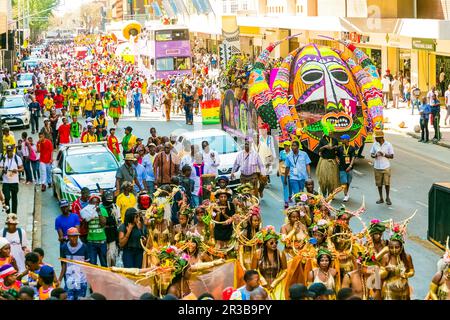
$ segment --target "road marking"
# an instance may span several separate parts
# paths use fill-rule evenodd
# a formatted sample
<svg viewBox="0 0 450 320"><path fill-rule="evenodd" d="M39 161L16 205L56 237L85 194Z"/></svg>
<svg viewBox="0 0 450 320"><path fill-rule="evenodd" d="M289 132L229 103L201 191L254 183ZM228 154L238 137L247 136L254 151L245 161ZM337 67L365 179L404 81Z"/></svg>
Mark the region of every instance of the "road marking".
<svg viewBox="0 0 450 320"><path fill-rule="evenodd" d="M355 169L353 169L353 171L356 175L361 176L363 176L363 173Z"/></svg>
<svg viewBox="0 0 450 320"><path fill-rule="evenodd" d="M431 160L429 158L423 157L419 155L412 153L406 149L402 148L397 145L395 146L398 150L399 149L411 156L415 157L419 159L430 163L445 169L448 170L450 170L450 166L447 164L443 165L442 163L437 161Z"/></svg>
<svg viewBox="0 0 450 320"><path fill-rule="evenodd" d="M416 201L416 203L426 208L428 208L428 205L422 202L418 201Z"/></svg>
<svg viewBox="0 0 450 320"><path fill-rule="evenodd" d="M277 196L275 193L268 189L266 189L265 188L264 193L268 193L276 200L281 203L285 202L284 201L284 200Z"/></svg>

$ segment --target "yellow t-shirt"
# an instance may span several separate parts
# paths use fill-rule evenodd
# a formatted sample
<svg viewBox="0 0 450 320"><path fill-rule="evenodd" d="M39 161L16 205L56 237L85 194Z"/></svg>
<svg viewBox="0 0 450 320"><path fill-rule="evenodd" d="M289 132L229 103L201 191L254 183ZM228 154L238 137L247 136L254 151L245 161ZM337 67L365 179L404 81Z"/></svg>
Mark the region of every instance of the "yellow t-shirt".
<svg viewBox="0 0 450 320"><path fill-rule="evenodd" d="M52 98L45 98L44 101L45 108L47 111L51 110L54 104L54 102Z"/></svg>
<svg viewBox="0 0 450 320"><path fill-rule="evenodd" d="M109 127L108 126L108 122L106 118L104 118L101 122L99 118L95 118L94 122L93 123L94 127L98 127L100 125L104 125L105 128Z"/></svg>
<svg viewBox="0 0 450 320"><path fill-rule="evenodd" d="M91 99L87 99L85 102L85 111L92 111L93 109L94 101Z"/></svg>
<svg viewBox="0 0 450 320"><path fill-rule="evenodd" d="M98 111L102 111L103 109L103 102L100 100L96 100L95 103L95 110Z"/></svg>
<svg viewBox="0 0 450 320"><path fill-rule="evenodd" d="M119 195L116 200L116 204L120 211L122 224L124 222L125 214L126 210L129 208L133 208L135 207L137 203L136 198L133 193L131 193L127 196L126 197L123 193L119 194Z"/></svg>
<svg viewBox="0 0 450 320"><path fill-rule="evenodd" d="M91 135L88 133L89 134L85 134L83 138L82 143L88 143L97 142L97 135L95 134Z"/></svg>
<svg viewBox="0 0 450 320"><path fill-rule="evenodd" d="M3 135L3 153L6 153L6 147L9 145L16 145L16 142L14 137L10 132L8 136ZM16 147L14 150L15 153L16 149Z"/></svg>

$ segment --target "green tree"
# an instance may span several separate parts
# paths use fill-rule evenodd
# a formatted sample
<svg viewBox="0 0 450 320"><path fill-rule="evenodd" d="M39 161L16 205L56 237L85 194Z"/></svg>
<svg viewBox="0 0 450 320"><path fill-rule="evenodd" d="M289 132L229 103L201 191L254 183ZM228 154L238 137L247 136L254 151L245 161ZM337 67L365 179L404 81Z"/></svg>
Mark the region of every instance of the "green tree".
<svg viewBox="0 0 450 320"><path fill-rule="evenodd" d="M32 40L36 39L43 31L47 30L49 23L49 19L53 14L51 9L56 8L60 1L58 0L28 0L29 16L29 24L31 35ZM13 0L12 2L14 15L17 19L18 13L18 8L19 0ZM23 0L21 3L22 7L22 11L27 9L27 0Z"/></svg>

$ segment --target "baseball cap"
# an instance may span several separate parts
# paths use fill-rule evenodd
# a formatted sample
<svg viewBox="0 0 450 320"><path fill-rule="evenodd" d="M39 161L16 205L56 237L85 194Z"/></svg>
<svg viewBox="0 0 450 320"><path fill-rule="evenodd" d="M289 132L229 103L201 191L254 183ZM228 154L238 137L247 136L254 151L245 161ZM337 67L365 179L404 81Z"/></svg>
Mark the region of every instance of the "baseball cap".
<svg viewBox="0 0 450 320"><path fill-rule="evenodd" d="M6 150L7 151L13 151L14 150L14 146L12 145L7 145Z"/></svg>
<svg viewBox="0 0 450 320"><path fill-rule="evenodd" d="M76 227L72 227L67 230L67 235L70 236L79 236L80 234L77 228Z"/></svg>
<svg viewBox="0 0 450 320"><path fill-rule="evenodd" d="M6 219L6 224L17 224L19 223L17 215L14 213L9 213L11 214L7 214Z"/></svg>
<svg viewBox="0 0 450 320"><path fill-rule="evenodd" d="M61 208L63 207L67 207L69 206L69 202L67 200L63 199L61 200L60 200L59 204Z"/></svg>
<svg viewBox="0 0 450 320"><path fill-rule="evenodd" d="M39 272L39 276L42 277L53 277L54 275L54 271L53 267L47 265L43 265L45 266L42 266Z"/></svg>

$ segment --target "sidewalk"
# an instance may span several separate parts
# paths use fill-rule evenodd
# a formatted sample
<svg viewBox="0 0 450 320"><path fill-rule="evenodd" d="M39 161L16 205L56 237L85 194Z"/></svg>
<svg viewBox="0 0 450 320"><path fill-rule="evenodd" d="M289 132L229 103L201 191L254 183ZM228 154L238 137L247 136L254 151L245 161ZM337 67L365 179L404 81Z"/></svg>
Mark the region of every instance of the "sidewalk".
<svg viewBox="0 0 450 320"><path fill-rule="evenodd" d="M33 184L27 185L21 182L19 186L18 201L18 212L19 226L26 231L27 238L29 242L30 247L34 247L33 244L34 207L35 199L35 187ZM2 212L0 215L0 225L2 229L6 220L6 214Z"/></svg>
<svg viewBox="0 0 450 320"><path fill-rule="evenodd" d="M419 124L420 116L416 108L414 111L414 115L411 114L411 108L407 108L407 103L399 102L399 109L395 109L390 106L389 109L383 108L383 114L385 121L385 129L392 130L401 133L409 135L417 139L421 139L420 126ZM450 148L450 125L445 126L445 117L447 113L446 109L441 107L440 117L441 115L440 126L442 138L438 145L445 147ZM430 142L434 135L434 130L432 124L429 123L429 130ZM405 127L400 129L399 125L401 122L405 122ZM418 132L414 131L416 126L418 128Z"/></svg>

